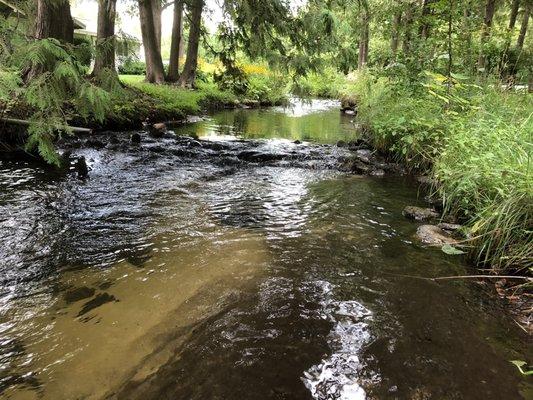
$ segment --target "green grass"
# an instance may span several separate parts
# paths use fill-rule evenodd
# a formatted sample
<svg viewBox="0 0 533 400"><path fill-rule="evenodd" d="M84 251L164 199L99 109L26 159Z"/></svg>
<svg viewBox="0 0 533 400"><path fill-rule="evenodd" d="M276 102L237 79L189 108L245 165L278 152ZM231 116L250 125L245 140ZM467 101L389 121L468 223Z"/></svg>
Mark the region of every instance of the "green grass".
<svg viewBox="0 0 533 400"><path fill-rule="evenodd" d="M134 75L121 75L120 80L127 85L134 88L155 99L160 103L159 106L170 111L179 111L185 114L193 114L197 113L203 108L220 107L226 104L231 104L236 101L236 97L231 93L219 90L214 84L207 83L200 81L197 83L198 89L193 91L184 89L171 85L155 85L144 81L144 76Z"/></svg>
<svg viewBox="0 0 533 400"><path fill-rule="evenodd" d="M438 183L434 190L443 200L446 213L459 216L469 229L472 240L468 242L473 254L480 263L497 271L510 270L531 273L533 254L532 237L533 180L531 169L533 118L533 96L529 94L497 90L497 85L481 87L456 81L453 89L447 90L440 76L430 74L429 79L417 85L407 85L384 78L377 78L367 75L345 90L356 93L359 100L359 118L369 139L377 149L387 153L412 168L432 175Z"/></svg>

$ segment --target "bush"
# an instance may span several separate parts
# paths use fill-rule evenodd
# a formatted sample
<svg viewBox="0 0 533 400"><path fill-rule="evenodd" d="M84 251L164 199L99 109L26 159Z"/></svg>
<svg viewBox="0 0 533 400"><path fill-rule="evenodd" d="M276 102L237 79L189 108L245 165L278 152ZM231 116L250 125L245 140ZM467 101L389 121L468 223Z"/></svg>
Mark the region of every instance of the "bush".
<svg viewBox="0 0 533 400"><path fill-rule="evenodd" d="M119 73L125 75L146 75L146 64L143 62L134 60L127 58L118 68Z"/></svg>
<svg viewBox="0 0 533 400"><path fill-rule="evenodd" d="M332 67L328 67L319 73L312 73L304 77L297 78L291 88L292 92L300 96L309 97L332 98L338 98L341 90L346 80L345 76Z"/></svg>

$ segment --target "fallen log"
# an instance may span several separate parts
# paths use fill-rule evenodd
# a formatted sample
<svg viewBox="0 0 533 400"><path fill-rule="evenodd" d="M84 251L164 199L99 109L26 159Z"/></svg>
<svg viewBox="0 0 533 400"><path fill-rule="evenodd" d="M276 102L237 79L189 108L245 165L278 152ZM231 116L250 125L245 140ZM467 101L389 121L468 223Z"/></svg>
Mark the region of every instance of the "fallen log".
<svg viewBox="0 0 533 400"><path fill-rule="evenodd" d="M10 118L1 118L0 121L2 121L8 123L19 125L30 125L32 121L18 119ZM83 133L90 134L93 132L92 129L88 128L78 127L68 126L68 129L75 133Z"/></svg>

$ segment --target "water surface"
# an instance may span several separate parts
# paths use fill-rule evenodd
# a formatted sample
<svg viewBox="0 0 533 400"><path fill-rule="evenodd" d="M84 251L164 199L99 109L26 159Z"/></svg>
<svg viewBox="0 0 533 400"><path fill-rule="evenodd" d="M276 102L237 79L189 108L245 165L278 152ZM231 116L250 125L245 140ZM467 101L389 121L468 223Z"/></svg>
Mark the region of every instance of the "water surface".
<svg viewBox="0 0 533 400"><path fill-rule="evenodd" d="M346 156L347 149L292 143L296 140L328 144L357 137L351 117L341 116L335 103L317 102L311 105L299 104L292 109L225 111L199 123L176 129L176 134L210 139L211 147L171 136L153 142L143 135L142 145L96 150L81 146L73 154L86 156L92 169L89 180L79 180L72 174L53 173L34 163L0 160L0 397L8 399L527 399L532 388L508 360L532 358L527 340L481 284L469 281L432 282L398 275L437 276L467 273L463 260L419 245L412 239L417 226L400 216L404 205L422 204L415 184L406 177L371 178L346 174L334 168L335 162ZM292 152L298 162L239 162L229 151L244 139L259 139L252 148L267 152ZM191 157L193 149L203 157Z"/></svg>

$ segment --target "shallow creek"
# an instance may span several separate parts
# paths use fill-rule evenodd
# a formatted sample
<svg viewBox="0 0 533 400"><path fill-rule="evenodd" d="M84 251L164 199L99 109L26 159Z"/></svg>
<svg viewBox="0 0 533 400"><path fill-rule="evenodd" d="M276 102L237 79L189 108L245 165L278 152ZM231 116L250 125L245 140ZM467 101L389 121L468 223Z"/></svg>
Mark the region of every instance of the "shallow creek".
<svg viewBox="0 0 533 400"><path fill-rule="evenodd" d="M143 133L141 144L131 145L128 133L117 133L113 142L100 149L78 143L72 150L74 156L85 155L91 169L89 179L79 180L74 174L54 173L37 164L0 159L0 393L2 399L276 399L526 399L533 395L531 383L508 360L533 358L527 338L488 293L489 287L470 281L435 282L398 276L407 275L431 277L466 273L468 268L460 258L420 246L413 237L417 225L401 217L404 206L424 204L415 182L403 176L368 177L341 172L337 166L350 150L328 145L357 138L353 117L340 115L336 102L314 101L284 109L223 111L199 122L175 128L175 134L152 140Z"/></svg>

